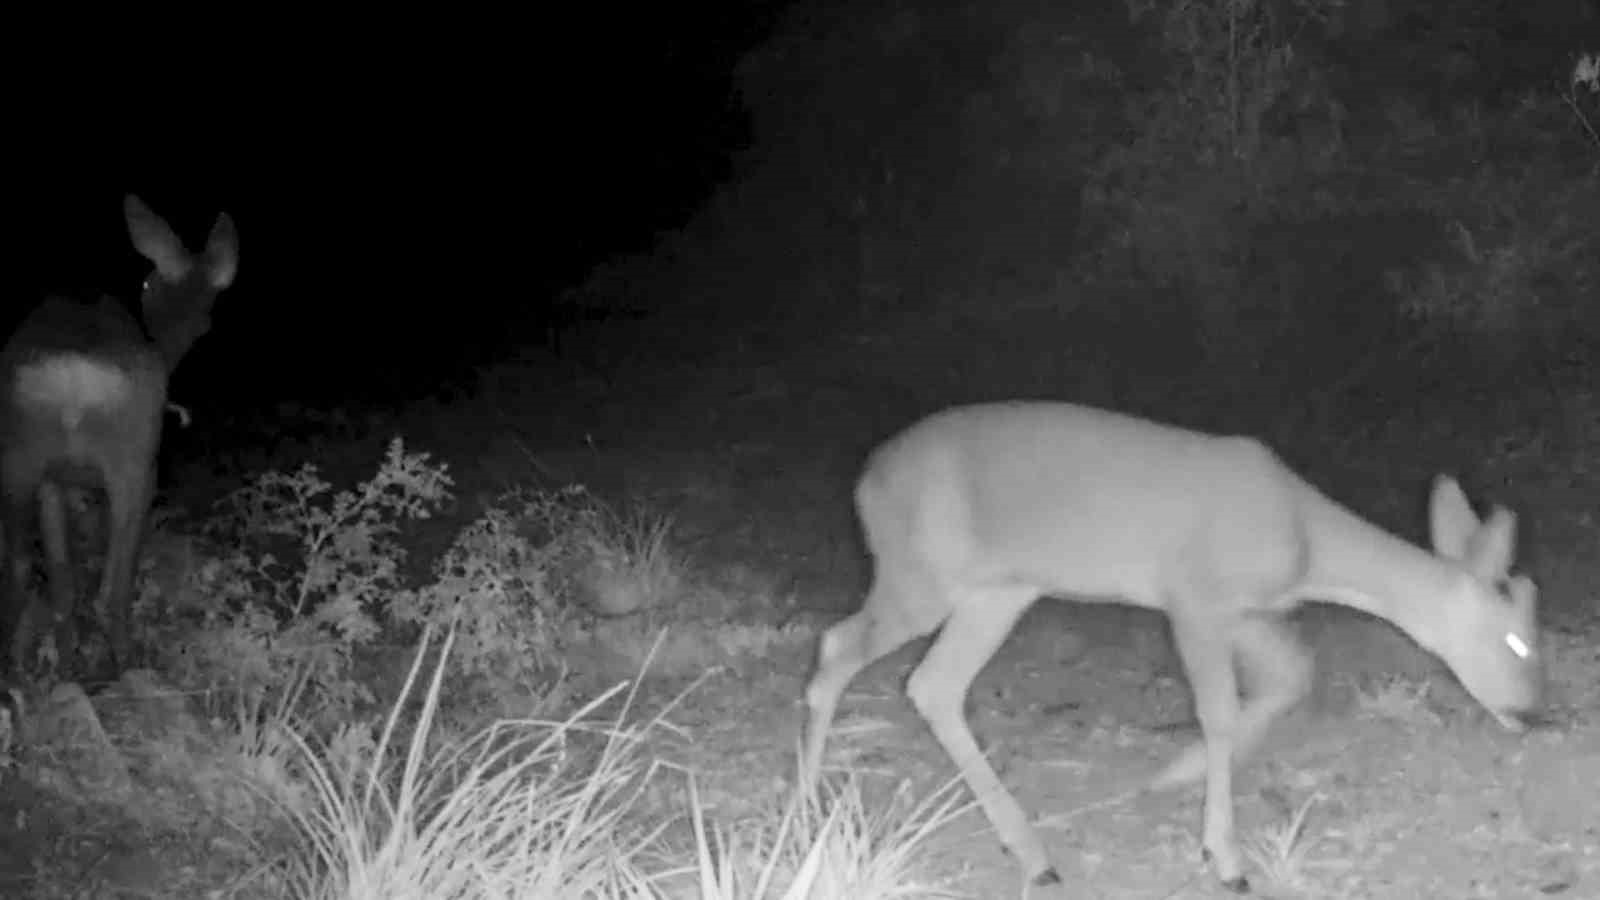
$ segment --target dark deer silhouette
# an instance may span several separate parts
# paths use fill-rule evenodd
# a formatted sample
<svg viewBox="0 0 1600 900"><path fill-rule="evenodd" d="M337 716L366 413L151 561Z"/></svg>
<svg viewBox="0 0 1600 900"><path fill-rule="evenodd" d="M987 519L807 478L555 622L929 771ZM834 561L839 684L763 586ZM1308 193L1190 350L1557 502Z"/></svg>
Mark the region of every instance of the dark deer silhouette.
<svg viewBox="0 0 1600 900"><path fill-rule="evenodd" d="M36 640L47 619L54 626L57 657L63 664L75 656L77 594L67 552L65 486L102 487L106 494L108 543L97 602L114 669L130 665L130 636L128 624L134 570L153 490L170 374L210 324L210 311L217 294L232 283L237 267L237 237L231 217L219 214L202 253L189 253L171 227L131 194L124 199L125 219L134 248L154 266L141 291L142 324L116 298L83 299L51 295L25 319L0 353L0 520L4 527L8 578L0 578L0 625L7 626L0 648L16 670L32 663ZM33 525L36 520L42 537L48 585L48 605L28 592Z"/></svg>

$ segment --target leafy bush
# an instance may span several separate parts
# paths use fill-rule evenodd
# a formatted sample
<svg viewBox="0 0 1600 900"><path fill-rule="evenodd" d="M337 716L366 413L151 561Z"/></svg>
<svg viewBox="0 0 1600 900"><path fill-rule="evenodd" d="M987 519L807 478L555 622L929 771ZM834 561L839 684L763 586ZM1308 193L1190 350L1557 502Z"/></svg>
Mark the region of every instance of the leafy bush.
<svg viewBox="0 0 1600 900"><path fill-rule="evenodd" d="M526 676L553 663L559 645L558 624L563 608L553 588L552 573L564 549L557 543L529 539L516 515L498 503L464 528L435 566L433 581L419 588L400 592L395 597L391 611L397 622L454 628L458 648L451 660L451 670L474 678L513 683L526 682Z"/></svg>
<svg viewBox="0 0 1600 900"><path fill-rule="evenodd" d="M557 666L563 645L591 614L620 615L659 605L677 589L682 577L676 558L666 549L670 522L640 513L620 516L578 485L555 490L517 489L503 495L461 533L437 564L431 584L396 595L391 611L398 622L454 629L457 642L451 665L456 672L490 682L496 689L530 683L530 676Z"/></svg>
<svg viewBox="0 0 1600 900"><path fill-rule="evenodd" d="M239 723L250 723L297 714L341 716L370 695L349 673L353 651L378 636L385 602L399 590L406 552L396 539L403 521L429 518L447 500L452 482L443 465L430 463L426 453L408 454L397 437L375 475L354 488L335 492L310 463L290 474L269 470L225 498L208 534L218 554L188 573L187 589L165 592L168 606L158 617L148 590L141 599L140 619L151 622L147 638L168 675L186 686L203 691L211 703L231 702Z"/></svg>

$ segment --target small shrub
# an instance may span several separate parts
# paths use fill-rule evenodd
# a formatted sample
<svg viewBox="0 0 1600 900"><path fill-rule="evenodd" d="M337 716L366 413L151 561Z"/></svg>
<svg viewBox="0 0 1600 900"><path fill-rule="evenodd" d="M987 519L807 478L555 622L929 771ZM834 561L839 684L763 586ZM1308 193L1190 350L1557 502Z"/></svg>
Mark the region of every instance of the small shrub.
<svg viewBox="0 0 1600 900"><path fill-rule="evenodd" d="M337 493L309 464L290 474L266 471L221 501L222 512L210 530L214 545L226 549L189 573L194 589L167 591L168 605L158 618L152 597L141 597L140 618L150 623L147 636L166 672L184 686L202 691L211 703L229 703L243 733L268 734L260 725L296 715L345 714L369 692L348 675L353 651L378 635L384 603L399 590L405 551L396 539L403 521L430 517L448 497L451 481L443 465L430 463L427 454L408 454L396 438L373 478Z"/></svg>
<svg viewBox="0 0 1600 900"><path fill-rule="evenodd" d="M1266 828L1249 839L1244 846L1245 853L1272 886L1289 891L1309 891L1313 886L1309 877L1311 870L1319 867L1310 857L1310 851L1316 841L1307 839L1306 830L1307 817L1315 804L1323 798L1318 794L1312 794L1303 801L1288 820Z"/></svg>
<svg viewBox="0 0 1600 900"><path fill-rule="evenodd" d="M457 647L451 665L456 672L503 687L528 682L531 675L555 663L560 644L560 625L565 613L551 576L563 552L558 542L543 542L530 538L516 515L496 504L464 529L435 565L432 583L395 594L391 610L397 622L453 629Z"/></svg>
<svg viewBox="0 0 1600 900"><path fill-rule="evenodd" d="M670 545L671 520L637 509L626 516L604 511L588 520L589 527L576 536L586 556L575 577L580 599L595 614L605 616L621 616L664 606L676 595L684 580L683 567Z"/></svg>
<svg viewBox="0 0 1600 900"><path fill-rule="evenodd" d="M506 493L462 532L436 565L433 583L396 594L392 607L396 621L454 629L458 637L451 667L499 692L532 682L537 674L559 667L562 650L591 614L622 615L661 606L683 582L682 566L669 548L670 521L637 511L627 516L616 514L579 485L552 491L523 488Z"/></svg>

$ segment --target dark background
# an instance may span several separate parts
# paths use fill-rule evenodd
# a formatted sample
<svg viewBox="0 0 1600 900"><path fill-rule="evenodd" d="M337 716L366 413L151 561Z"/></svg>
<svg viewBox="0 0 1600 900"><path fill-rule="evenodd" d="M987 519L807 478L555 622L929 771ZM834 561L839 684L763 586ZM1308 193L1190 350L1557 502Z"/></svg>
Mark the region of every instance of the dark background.
<svg viewBox="0 0 1600 900"><path fill-rule="evenodd" d="M1124 4L1012 2L983 6L763 2L709 7L440 17L220 19L212 33L148 23L90 41L41 28L13 39L38 55L11 59L14 105L9 118L10 322L49 289L134 295L143 272L119 220L120 195L134 191L196 244L220 210L233 214L241 239L240 279L218 302L214 328L177 370L172 396L210 419L289 404L399 407L591 323L653 319L652 351L683 338L722 348L852 329L863 314L922 316L944 291L967 291L973 311L1025 281L1030 289L1083 260L1117 260L1119 235L1134 234L1139 302L1080 303L1075 338L1099 348L1134 321L1158 336L1134 341L1117 359L1178 360L1165 335L1209 329L1194 320L1219 303L1234 310L1227 341L1265 340L1275 315L1312 334L1363 327L1388 340L1390 310L1302 289L1361 258L1417 259L1418 246L1343 222L1303 235L1282 217L1331 192L1354 207L1385 202L1391 188L1311 177L1254 188L1276 206L1243 210L1250 192L1211 189L1176 145L1148 186L1105 175L1107 160L1137 144L1132 102L1170 80L1181 57L1161 53L1159 21L1131 22ZM1452 109L1507 110L1520 93L1553 94L1596 25L1592 2L1462 3L1362 0L1334 24L1300 22L1280 3L1299 66L1321 78L1299 94L1287 91L1264 121L1288 134L1322 108L1344 109L1349 148L1372 149L1388 139L1373 111L1401 96L1428 122L1451 121ZM1196 212L1183 246L1139 245L1138 227L1085 203L1095 190L1125 191L1155 224ZM1112 86L1070 74L1038 110L1029 64L1050 56L1060 67L1090 53L1119 67ZM1519 148L1486 146L1412 160L1444 178L1514 161ZM1310 257L1286 267L1292 304L1238 283L1284 249ZM1321 341L1301 334L1296 345L1209 352L1275 367ZM594 336L614 360L632 358L637 332ZM572 374L534 362L521 377L553 383ZM1376 296L1382 264L1347 290ZM1567 120L1554 125L1581 156L1583 138ZM892 257L888 291L871 266Z"/></svg>
<svg viewBox="0 0 1600 900"><path fill-rule="evenodd" d="M141 26L136 39L72 46L78 72L49 50L51 33L35 34L37 57L11 61L20 80L8 122L11 297L2 322L9 328L45 290L136 296L145 265L129 246L119 210L123 192L137 193L197 248L218 211L231 213L242 237L240 278L217 304L214 329L179 369L174 393L190 403L344 402L374 395L390 401L421 392L526 340L538 341L553 293L610 255L647 248L658 231L680 225L722 177L748 129L731 93L732 62L772 17L759 2L700 19L643 11L408 21L390 13L382 24L324 19L313 29L287 21L232 21L208 39Z"/></svg>

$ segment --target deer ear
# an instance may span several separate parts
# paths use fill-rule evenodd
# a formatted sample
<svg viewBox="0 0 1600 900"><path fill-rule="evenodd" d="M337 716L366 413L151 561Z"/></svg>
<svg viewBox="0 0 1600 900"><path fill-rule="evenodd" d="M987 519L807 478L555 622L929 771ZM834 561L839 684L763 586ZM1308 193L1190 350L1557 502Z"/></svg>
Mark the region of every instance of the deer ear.
<svg viewBox="0 0 1600 900"><path fill-rule="evenodd" d="M1496 507L1489 519L1469 540L1465 562L1469 568L1481 577L1494 577L1508 574L1512 562L1515 544L1516 516L1504 507Z"/></svg>
<svg viewBox="0 0 1600 900"><path fill-rule="evenodd" d="M1517 611L1530 622L1534 622L1537 603L1537 588L1532 579L1525 575L1513 576L1509 581L1508 592Z"/></svg>
<svg viewBox="0 0 1600 900"><path fill-rule="evenodd" d="M1466 561L1469 550L1469 542L1479 530L1481 523L1472 510L1458 482L1450 476L1440 475L1434 479L1430 505L1431 538L1434 549L1440 556L1459 561Z"/></svg>
<svg viewBox="0 0 1600 900"><path fill-rule="evenodd" d="M125 219L131 241L138 252L154 265L162 278L170 282L176 282L182 278L187 268L187 255L180 240L167 223L134 195L128 194L124 200Z"/></svg>
<svg viewBox="0 0 1600 900"><path fill-rule="evenodd" d="M220 291L230 286L236 274L238 259L238 241L237 234L232 218L226 213L220 213L208 237L206 248L206 256L210 283L213 289Z"/></svg>

